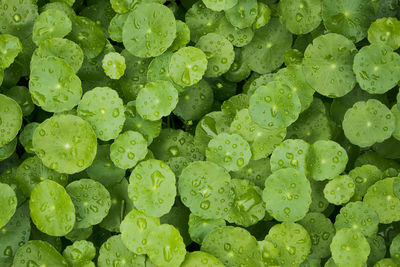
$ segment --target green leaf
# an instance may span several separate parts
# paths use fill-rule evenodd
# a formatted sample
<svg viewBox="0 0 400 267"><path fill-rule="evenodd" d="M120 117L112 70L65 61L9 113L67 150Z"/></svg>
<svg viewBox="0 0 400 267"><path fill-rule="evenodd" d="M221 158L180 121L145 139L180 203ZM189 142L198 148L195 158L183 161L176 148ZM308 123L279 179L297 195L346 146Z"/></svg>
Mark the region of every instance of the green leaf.
<svg viewBox="0 0 400 267"><path fill-rule="evenodd" d="M100 248L99 255L97 263L99 267L108 267L110 262L117 262L123 264L123 262L132 266L145 267L145 256L135 254L129 250L127 248L124 244L121 239L121 235L116 235L111 237L105 242L104 242Z"/></svg>
<svg viewBox="0 0 400 267"><path fill-rule="evenodd" d="M292 168L285 168L272 173L265 181L265 187L263 191L263 199L265 203L266 211L277 220L280 221L294 222L304 218L308 211L311 203L311 190L310 183L302 172Z"/></svg>
<svg viewBox="0 0 400 267"><path fill-rule="evenodd" d="M196 251L187 254L184 261L181 266L182 267L190 267L192 266L205 267L209 266L206 264L211 264L216 267L221 267L225 266L220 260L211 254L204 252L200 251Z"/></svg>
<svg viewBox="0 0 400 267"><path fill-rule="evenodd" d="M224 0L220 1L208 0L203 0L203 2L207 8L208 8L215 11L220 11L229 9L235 6L238 2L238 0Z"/></svg>
<svg viewBox="0 0 400 267"><path fill-rule="evenodd" d="M321 140L312 144L307 159L307 168L309 172L311 178L318 181L326 180L330 180L334 178L340 174L344 171L348 160L347 152L337 143L333 141L329 140L327 141Z"/></svg>
<svg viewBox="0 0 400 267"><path fill-rule="evenodd" d="M78 105L77 112L78 116L79 116L90 123L97 136L100 140L107 141L117 138L121 131L122 131L125 120L125 111L122 100L116 91L108 87L97 87L84 94Z"/></svg>
<svg viewBox="0 0 400 267"><path fill-rule="evenodd" d="M147 142L141 134L137 132L133 131L126 131L118 136L111 145L110 150L110 157L115 166L121 169L126 169L134 167L138 162L144 159L147 153Z"/></svg>
<svg viewBox="0 0 400 267"><path fill-rule="evenodd" d="M365 46L359 50L354 59L353 69L356 75L357 81L361 88L371 94L382 94L390 90L400 81L400 56L396 53L388 46L380 44L374 44L369 46ZM390 68L390 72L386 71Z"/></svg>
<svg viewBox="0 0 400 267"><path fill-rule="evenodd" d="M227 72L230 68L234 60L235 56L233 46L226 38L221 35L214 33L210 33L203 36L197 41L196 47L202 50L205 54L208 62L207 69L204 75L206 77L218 77Z"/></svg>
<svg viewBox="0 0 400 267"><path fill-rule="evenodd" d="M351 1L343 0L324 0L322 3L322 16L324 24L327 30L331 32L341 34L352 40L354 42L359 42L367 36L367 31L370 25L375 20L375 14L372 1L356 0Z"/></svg>
<svg viewBox="0 0 400 267"><path fill-rule="evenodd" d="M322 1L318 0L283 0L285 1L280 1L278 5L280 18L281 23L291 32L299 35L308 33L312 31L319 26L322 19L321 17Z"/></svg>
<svg viewBox="0 0 400 267"><path fill-rule="evenodd" d="M306 80L317 92L325 96L333 98L343 96L350 92L354 87L356 83L355 75L352 70L354 56L357 51L355 45L348 39L340 34L328 33L329 34L321 35L313 40L312 44L308 45L304 53L304 59L302 65Z"/></svg>
<svg viewBox="0 0 400 267"><path fill-rule="evenodd" d="M250 98L249 112L253 121L265 128L270 130L274 129L285 128L297 120L301 110L301 104L297 94L293 93L291 89L286 85L277 81L273 81L264 86L259 87Z"/></svg>
<svg viewBox="0 0 400 267"><path fill-rule="evenodd" d="M358 231L350 228L346 228L338 231L333 238L332 242L330 246L334 262L339 266L345 266L355 264L358 266L364 265L370 252L370 248L368 243L365 237Z"/></svg>
<svg viewBox="0 0 400 267"><path fill-rule="evenodd" d="M372 44L381 44L389 46L394 50L398 49L400 46L400 32L399 28L400 26L400 22L398 19L391 17L387 18L382 18L377 20L370 25L368 32L368 41Z"/></svg>
<svg viewBox="0 0 400 267"><path fill-rule="evenodd" d="M127 50L134 55L138 57L143 57L145 58L157 56L166 51L172 44L176 36L176 23L172 11L163 5L154 3L139 4L129 15L123 27L122 38L123 36L123 42Z"/></svg>
<svg viewBox="0 0 400 267"><path fill-rule="evenodd" d="M400 216L400 199L394 195L394 184L395 178L386 178L379 181L374 184L375 185L370 186L367 192L364 197L363 202L373 208L379 217L379 222L387 224L394 221L398 221Z"/></svg>
<svg viewBox="0 0 400 267"><path fill-rule="evenodd" d="M335 223L335 227L337 231L344 228L351 228L359 231L367 237L375 235L378 231L379 218L376 212L369 206L363 202L357 201L355 202L350 202L345 206L341 208L340 213L336 216Z"/></svg>
<svg viewBox="0 0 400 267"><path fill-rule="evenodd" d="M159 81L157 82L150 82L145 85L145 87L140 90L136 100L136 108L139 115L146 120L155 121L160 119L165 116L167 116L173 111L176 106L178 102L178 92L171 82L165 81Z"/></svg>
<svg viewBox="0 0 400 267"><path fill-rule="evenodd" d="M241 29L249 27L254 23L258 14L258 7L257 0L238 0L238 3L231 8L225 10L225 15L228 21L234 26Z"/></svg>
<svg viewBox="0 0 400 267"><path fill-rule="evenodd" d="M162 267L173 266L179 266L183 262L185 257L186 251L185 245L181 236L178 230L174 227L170 225L166 224L162 224L162 225L154 227L150 232L147 240L146 249L148 256L152 262L158 266Z"/></svg>
<svg viewBox="0 0 400 267"><path fill-rule="evenodd" d="M375 99L370 99L367 101L360 101L354 104L352 108L348 109L345 114L342 124L345 135L350 142L361 147L367 147L379 142L382 142L391 136L395 129L395 117L387 107L379 101Z"/></svg>
<svg viewBox="0 0 400 267"><path fill-rule="evenodd" d="M121 233L121 237L122 241L126 248L133 252L137 254L146 254L147 252L146 245L148 240L148 236L151 230L159 226L160 224L159 218L151 217L144 214L135 209L129 212L121 223L120 229Z"/></svg>
<svg viewBox="0 0 400 267"><path fill-rule="evenodd" d="M0 193L1 191L0 199L0 203L3 208L2 209L2 213L0 219L0 228L1 228L7 224L15 213L16 212L17 204L17 199L16 195L14 191L8 184L0 183Z"/></svg>
<svg viewBox="0 0 400 267"><path fill-rule="evenodd" d="M70 196L68 195L66 190L59 184L51 180L47 179L35 186L31 193L29 203L31 218L36 227L42 232L52 236L63 236L69 233L73 229L75 222L75 208Z"/></svg>
<svg viewBox="0 0 400 267"><path fill-rule="evenodd" d="M150 159L139 163L132 171L129 181L128 194L136 209L149 216L158 217L168 213L175 201L176 191L175 183L176 185L175 175L166 163L155 159Z"/></svg>
<svg viewBox="0 0 400 267"><path fill-rule="evenodd" d="M57 57L51 56L49 57L37 58L32 65L31 69L29 85L29 89L34 103L43 109L49 112L59 112L71 110L73 108L78 104L82 95L81 80L76 76L73 68L64 60Z"/></svg>
<svg viewBox="0 0 400 267"><path fill-rule="evenodd" d="M227 214L234 201L234 194L233 187L229 173L223 168L214 163L206 161L196 161L187 166L182 172L178 181L178 190L183 204L189 208L193 214L208 219L217 219L224 218Z"/></svg>
<svg viewBox="0 0 400 267"><path fill-rule="evenodd" d="M126 68L125 59L123 56L118 53L114 52L113 52L106 54L103 59L102 64L103 69L108 77L112 79L117 79L121 78L124 74Z"/></svg>
<svg viewBox="0 0 400 267"><path fill-rule="evenodd" d="M0 107L1 105L0 114L0 147L4 146L11 142L17 135L22 125L22 111L20 107L16 101L6 95L0 94Z"/></svg>
<svg viewBox="0 0 400 267"><path fill-rule="evenodd" d="M37 45L40 45L40 42L47 39L56 38L63 38L71 32L72 28L72 23L65 12L56 9L54 10L47 10L41 13L35 22L33 29L32 38L33 42Z"/></svg>
<svg viewBox="0 0 400 267"><path fill-rule="evenodd" d="M183 87L189 86L193 85L197 83L201 80L207 69L207 63L208 63L206 55L203 51L198 48L189 46L180 49L172 55L169 67L169 74L174 82L179 85Z"/></svg>
<svg viewBox="0 0 400 267"><path fill-rule="evenodd" d="M41 160L45 166L58 172L63 173L71 174L79 172L85 169L91 165L96 155L97 147L97 143L96 136L89 123L78 117L73 115L55 115L41 123L36 129L34 133L32 142L34 151Z"/></svg>
<svg viewBox="0 0 400 267"><path fill-rule="evenodd" d="M266 236L265 241L271 242L274 248L277 249L277 253L279 253L278 264L283 264L289 262L296 265L301 263L306 257L310 253L311 245L311 241L310 236L304 227L299 224L291 222L283 222L283 223L274 225L269 231L268 235Z"/></svg>
<svg viewBox="0 0 400 267"><path fill-rule="evenodd" d="M111 206L111 201L110 194L104 186L98 182L94 181L90 179L80 179L69 184L66 188L67 192L71 198L74 204L76 213L76 219L75 228L87 228L93 225L99 224L107 215Z"/></svg>
<svg viewBox="0 0 400 267"><path fill-rule="evenodd" d="M24 267L27 263L33 265L37 265L41 264L42 265L53 266L68 267L68 263L63 257L52 245L45 241L35 240L31 240L24 245L18 250L16 254L13 262L13 266L18 267Z"/></svg>
<svg viewBox="0 0 400 267"><path fill-rule="evenodd" d="M258 267L262 266L261 255L257 241L248 231L240 227L224 226L213 231L207 235L202 244L201 249L203 251L211 254L217 257L223 263L227 266L238 267L242 264L247 264L250 266Z"/></svg>
<svg viewBox="0 0 400 267"><path fill-rule="evenodd" d="M255 34L251 42L243 48L243 56L250 69L261 74L269 73L275 70L282 65L285 52L292 46L292 34L281 24L277 18L272 18L266 25L255 31Z"/></svg>

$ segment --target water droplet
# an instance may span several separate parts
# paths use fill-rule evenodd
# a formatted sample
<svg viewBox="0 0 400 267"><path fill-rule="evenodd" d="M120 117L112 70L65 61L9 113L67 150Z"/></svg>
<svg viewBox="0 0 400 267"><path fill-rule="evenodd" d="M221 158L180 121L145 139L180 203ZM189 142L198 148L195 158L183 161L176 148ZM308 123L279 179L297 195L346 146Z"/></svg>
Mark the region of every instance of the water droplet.
<svg viewBox="0 0 400 267"><path fill-rule="evenodd" d="M145 218L139 218L137 221L137 225L139 229L144 230L148 229L147 228L147 222Z"/></svg>
<svg viewBox="0 0 400 267"><path fill-rule="evenodd" d="M210 205L210 202L207 200L200 203L200 208L204 210L205 210L209 209Z"/></svg>
<svg viewBox="0 0 400 267"><path fill-rule="evenodd" d="M224 246L224 250L228 252L231 250L231 244L229 243L225 243Z"/></svg>
<svg viewBox="0 0 400 267"><path fill-rule="evenodd" d="M304 16L300 13L297 13L296 16L296 21L299 22L303 19Z"/></svg>
<svg viewBox="0 0 400 267"><path fill-rule="evenodd" d="M154 190L155 189L159 188L165 179L165 177L161 172L157 170L158 171L153 172L151 175L151 177Z"/></svg>
<svg viewBox="0 0 400 267"><path fill-rule="evenodd" d="M354 180L358 183L362 183L364 181L363 178L359 177L358 177Z"/></svg>
<svg viewBox="0 0 400 267"><path fill-rule="evenodd" d="M39 265L35 262L32 260L30 260L28 261L26 266L29 267L39 267Z"/></svg>
<svg viewBox="0 0 400 267"><path fill-rule="evenodd" d="M168 149L169 153L173 156L177 156L179 152L179 151L178 147L174 146L173 146Z"/></svg>
<svg viewBox="0 0 400 267"><path fill-rule="evenodd" d="M50 168L54 170L56 170L58 167L58 163L56 162L54 162L50 164Z"/></svg>
<svg viewBox="0 0 400 267"><path fill-rule="evenodd" d="M90 211L91 210L96 213L98 212L98 207L93 205L90 205L89 209L90 207Z"/></svg>
<svg viewBox="0 0 400 267"><path fill-rule="evenodd" d="M322 239L326 240L330 237L330 233L326 232L325 231L322 235Z"/></svg>
<svg viewBox="0 0 400 267"><path fill-rule="evenodd" d="M296 159L292 159L290 163L292 166L296 167L298 164L298 160Z"/></svg>
<svg viewBox="0 0 400 267"><path fill-rule="evenodd" d="M244 159L243 158L239 158L237 161L237 165L238 167L242 167L244 164Z"/></svg>
<svg viewBox="0 0 400 267"><path fill-rule="evenodd" d="M226 163L227 163L231 162L232 158L229 156L225 156L224 161Z"/></svg>
<svg viewBox="0 0 400 267"><path fill-rule="evenodd" d="M186 67L182 75L181 80L184 85L189 85L187 86L191 85L191 81L190 70L188 67Z"/></svg>
<svg viewBox="0 0 400 267"><path fill-rule="evenodd" d="M166 262L170 262L172 260L173 256L173 255L171 251L171 247L169 246L164 246L163 249L163 255Z"/></svg>
<svg viewBox="0 0 400 267"><path fill-rule="evenodd" d="M18 14L14 14L13 19L14 21L18 23L19 21L20 23L21 18L22 17Z"/></svg>
<svg viewBox="0 0 400 267"><path fill-rule="evenodd" d="M13 251L11 246L7 246L6 249L5 248L3 255L4 253L4 256L8 257L12 257L13 255Z"/></svg>
<svg viewBox="0 0 400 267"><path fill-rule="evenodd" d="M114 110L112 114L113 117L118 117L120 114L119 109L117 108L115 109Z"/></svg>
<svg viewBox="0 0 400 267"><path fill-rule="evenodd" d="M293 246L288 246L287 249L289 254L291 255L295 255L296 253L296 248L292 247Z"/></svg>

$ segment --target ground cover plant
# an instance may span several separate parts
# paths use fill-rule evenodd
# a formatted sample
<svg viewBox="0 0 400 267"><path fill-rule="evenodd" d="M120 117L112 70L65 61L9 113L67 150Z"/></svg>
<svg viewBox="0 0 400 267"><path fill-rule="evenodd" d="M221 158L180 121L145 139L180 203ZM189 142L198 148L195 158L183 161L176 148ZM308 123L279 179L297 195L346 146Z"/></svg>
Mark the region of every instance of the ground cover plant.
<svg viewBox="0 0 400 267"><path fill-rule="evenodd" d="M333 267L400 267L400 2L394 0L0 0L0 267L266 267L270 266Z"/></svg>

